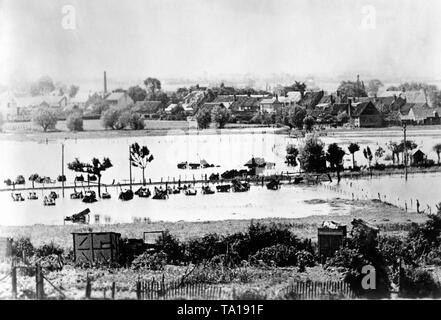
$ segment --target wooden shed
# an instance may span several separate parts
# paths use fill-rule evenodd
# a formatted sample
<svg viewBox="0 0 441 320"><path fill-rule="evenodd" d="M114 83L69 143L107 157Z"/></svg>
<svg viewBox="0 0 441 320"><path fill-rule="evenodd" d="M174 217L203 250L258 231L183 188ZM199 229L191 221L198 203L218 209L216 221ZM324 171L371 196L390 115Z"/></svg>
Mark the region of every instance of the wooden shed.
<svg viewBox="0 0 441 320"><path fill-rule="evenodd" d="M323 221L322 227L318 228L318 244L319 256L322 263L326 261L326 258L330 257L334 255L335 251L339 249L347 235L347 226L339 224L333 221Z"/></svg>
<svg viewBox="0 0 441 320"><path fill-rule="evenodd" d="M120 256L120 240L121 236L119 233L111 232L97 232L95 233L92 232L88 233L72 233L73 237L74 257L75 263L82 263L86 264L99 263L118 263Z"/></svg>
<svg viewBox="0 0 441 320"><path fill-rule="evenodd" d="M0 237L0 258L4 258L9 257L12 255L12 241L14 241L10 238L2 237Z"/></svg>

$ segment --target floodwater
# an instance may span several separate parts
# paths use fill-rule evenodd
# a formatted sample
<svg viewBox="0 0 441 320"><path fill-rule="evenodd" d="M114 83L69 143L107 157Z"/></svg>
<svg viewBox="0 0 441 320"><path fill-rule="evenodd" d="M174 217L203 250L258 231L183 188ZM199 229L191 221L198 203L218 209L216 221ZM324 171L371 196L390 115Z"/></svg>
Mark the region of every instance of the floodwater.
<svg viewBox="0 0 441 320"><path fill-rule="evenodd" d="M230 169L244 169L243 165L253 156L262 157L276 164L273 172L296 171L300 168L290 168L284 163L285 149L288 143L301 144L302 140L268 132L248 131L241 134L181 134L127 138L39 141L0 141L0 180L13 179L20 174L27 178L33 173L56 179L62 169L61 144L64 144L65 174L71 184L76 174L68 170L66 163L77 157L82 161L88 162L94 157L110 157L113 167L103 172L102 183L109 184L129 181L128 153L130 144L134 142L148 146L155 159L151 162L146 170L146 178L155 181L198 179L213 173L220 173ZM1 213L0 220L1 225L46 224L61 224L64 216L79 212L87 207L91 208L91 216L99 214L101 223L106 215L111 222L131 222L134 217L149 218L153 220L208 220L274 217L299 217L317 214L332 214L333 208L326 204L305 204L304 199L327 199L341 195L332 190L319 187L285 186L277 192L254 186L248 193L235 193L194 196L172 195L169 200L135 199L126 203L117 200L118 187L108 187L113 198L86 205L80 201L69 199L70 190L66 190L66 199L58 199L56 207L43 207L41 190L37 201L13 202L9 192L0 192ZM407 182L398 176L353 181L353 185L342 183L339 188L345 188L346 197L350 198L351 190L360 189L357 194L377 198L378 191L393 203L395 198L408 201L410 206L411 199L418 199L423 206L429 204L432 208L438 201L438 192L441 188L439 175L410 175ZM392 140L399 142L402 138L400 131L381 131L338 133L320 138L327 144L337 141L347 152L347 145L351 142L358 142L362 149L368 145L374 151L379 144L387 151L386 143ZM433 145L441 141L440 130L425 130L408 130L408 139L414 140L429 157L436 160L436 155L432 150ZM196 170L178 170L176 164L182 161L197 162L203 159L217 166L212 168ZM133 180L141 182L141 170L132 167ZM359 165L367 164L360 150L354 157ZM352 165L352 156L348 153L344 159L345 167ZM26 186L31 186L27 180ZM346 209L339 210L344 213Z"/></svg>

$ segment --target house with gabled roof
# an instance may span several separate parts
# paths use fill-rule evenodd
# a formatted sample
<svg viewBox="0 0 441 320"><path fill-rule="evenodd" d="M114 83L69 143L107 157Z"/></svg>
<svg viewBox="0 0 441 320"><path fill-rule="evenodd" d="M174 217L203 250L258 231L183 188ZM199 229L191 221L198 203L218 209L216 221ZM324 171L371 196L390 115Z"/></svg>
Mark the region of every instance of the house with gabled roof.
<svg viewBox="0 0 441 320"><path fill-rule="evenodd" d="M162 110L163 106L161 101L137 101L134 106L132 110L135 112L139 113L145 118L152 118L159 113L157 112Z"/></svg>
<svg viewBox="0 0 441 320"><path fill-rule="evenodd" d="M371 101L365 102L357 103L353 105L353 111L351 108L351 114L348 115L352 118L354 122L354 127L381 127L383 124L383 120L381 112L379 111Z"/></svg>
<svg viewBox="0 0 441 320"><path fill-rule="evenodd" d="M260 111L263 112L269 113L273 113L277 112L283 108L284 104L280 102L279 101L277 96L275 97L262 99L259 103L260 107Z"/></svg>
<svg viewBox="0 0 441 320"><path fill-rule="evenodd" d="M118 92L113 92L105 96L104 101L110 106L115 106L122 109L126 108L134 104L134 102L131 97L127 94L127 92L120 91Z"/></svg>
<svg viewBox="0 0 441 320"><path fill-rule="evenodd" d="M408 104L404 105L410 110L406 113L408 114L403 114L401 118L403 122L404 121L415 124L441 124L440 116L441 112L441 108L430 108L427 103L414 103L412 104Z"/></svg>
<svg viewBox="0 0 441 320"><path fill-rule="evenodd" d="M303 98L297 103L301 106L308 109L309 108L314 108L320 102L324 95L324 91L308 91L310 92L305 92Z"/></svg>

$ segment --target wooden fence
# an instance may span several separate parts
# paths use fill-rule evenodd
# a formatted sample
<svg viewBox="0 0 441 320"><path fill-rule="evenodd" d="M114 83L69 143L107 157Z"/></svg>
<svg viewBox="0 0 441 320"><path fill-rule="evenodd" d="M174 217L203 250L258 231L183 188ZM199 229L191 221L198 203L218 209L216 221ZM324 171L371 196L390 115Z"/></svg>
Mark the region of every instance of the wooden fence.
<svg viewBox="0 0 441 320"><path fill-rule="evenodd" d="M356 297L354 293L351 289L348 283L344 281L327 281L323 282L317 281L293 281L289 286L284 289L279 293L279 297L284 299L305 300L323 300L346 299L353 299Z"/></svg>
<svg viewBox="0 0 441 320"><path fill-rule="evenodd" d="M167 282L150 280L146 281L138 281L136 286L137 298L140 300L219 300L228 299L229 295L219 286L210 284L200 283L182 283L181 281Z"/></svg>

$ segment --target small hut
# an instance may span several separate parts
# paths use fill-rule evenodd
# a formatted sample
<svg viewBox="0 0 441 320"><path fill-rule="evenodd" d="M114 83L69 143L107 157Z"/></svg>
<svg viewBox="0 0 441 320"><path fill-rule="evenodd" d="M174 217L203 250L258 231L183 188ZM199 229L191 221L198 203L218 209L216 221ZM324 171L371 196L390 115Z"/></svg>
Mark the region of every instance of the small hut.
<svg viewBox="0 0 441 320"><path fill-rule="evenodd" d="M318 246L319 256L322 263L326 262L326 258L333 256L335 252L339 249L347 235L347 230L346 225L342 225L336 222L332 221L324 221L321 226L318 230Z"/></svg>
<svg viewBox="0 0 441 320"><path fill-rule="evenodd" d="M412 157L411 160L413 165L417 165L424 164L426 160L426 155L419 149L412 153Z"/></svg>

